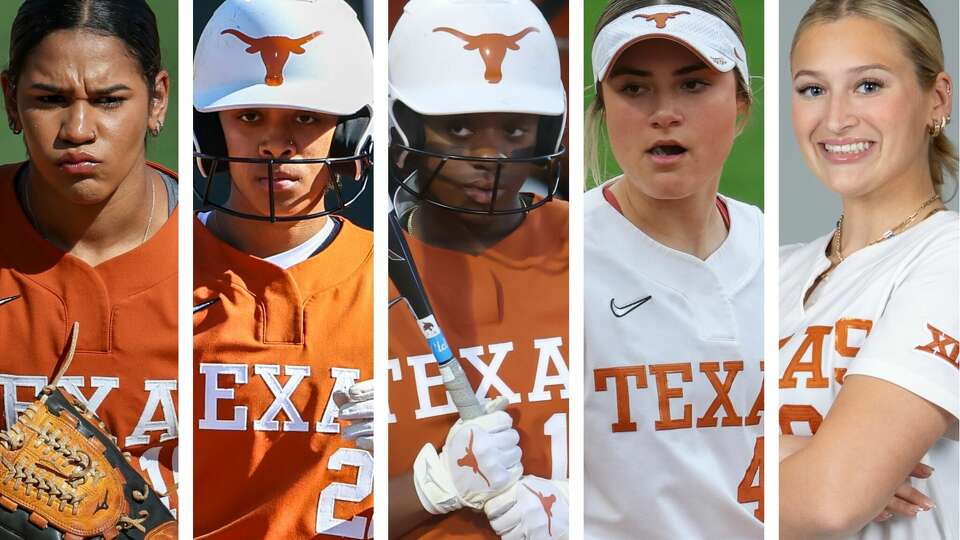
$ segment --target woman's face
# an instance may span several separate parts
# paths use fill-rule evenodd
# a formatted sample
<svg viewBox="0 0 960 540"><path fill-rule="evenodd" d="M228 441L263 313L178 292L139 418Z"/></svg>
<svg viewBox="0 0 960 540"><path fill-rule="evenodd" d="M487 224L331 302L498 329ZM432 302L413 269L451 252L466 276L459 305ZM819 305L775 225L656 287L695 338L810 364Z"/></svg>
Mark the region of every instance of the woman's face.
<svg viewBox="0 0 960 540"><path fill-rule="evenodd" d="M735 71L724 73L713 70L685 46L666 39L647 39L634 44L622 53L601 85L605 119L613 153L629 182L646 196L656 199L682 199L707 189L715 190L724 163L731 149L737 130L737 116L744 111L744 104L738 101Z"/></svg>
<svg viewBox="0 0 960 540"><path fill-rule="evenodd" d="M38 178L66 198L78 204L98 204L109 198L125 178L145 162L144 138L149 128L156 127L165 114L169 82L166 72L159 74L155 83L155 94L152 99L139 65L119 38L104 36L80 30L62 30L48 34L29 55L14 89L7 78L3 80L8 116L22 128L29 156Z"/></svg>
<svg viewBox="0 0 960 540"><path fill-rule="evenodd" d="M337 121L337 116L306 111L272 108L222 110L219 114L230 156L267 159L318 159L328 157ZM323 163L273 165L273 185L276 215L281 216L304 215L322 210L325 191L330 181L330 168ZM229 165L232 185L230 207L247 213L270 216L268 164L234 163Z"/></svg>
<svg viewBox="0 0 960 540"><path fill-rule="evenodd" d="M474 157L530 157L534 155L539 119L538 115L511 113L477 113L425 117L425 149L433 152ZM497 164L492 162L448 160L429 186L429 198L456 207L488 211L493 198ZM495 208L499 210L518 208L518 194L524 182L530 176L532 164L511 163L502 165L497 190ZM439 158L427 158L420 172L425 182L440 163Z"/></svg>
<svg viewBox="0 0 960 540"><path fill-rule="evenodd" d="M850 16L831 23L816 24L805 30L796 44L792 58L793 95L792 112L795 135L809 167L832 190L844 196L855 197L870 193L905 175L922 173L928 166L928 137L926 130L934 117L934 92L921 90L912 61L904 53L901 40L894 30L885 25L865 18Z"/></svg>

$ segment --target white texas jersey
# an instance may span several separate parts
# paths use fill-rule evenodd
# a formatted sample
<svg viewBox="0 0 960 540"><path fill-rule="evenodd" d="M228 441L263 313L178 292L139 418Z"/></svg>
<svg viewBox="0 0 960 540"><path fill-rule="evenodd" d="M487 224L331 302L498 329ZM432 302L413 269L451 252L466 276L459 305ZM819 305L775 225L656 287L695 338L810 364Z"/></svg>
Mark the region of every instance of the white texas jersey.
<svg viewBox="0 0 960 540"><path fill-rule="evenodd" d="M588 538L699 539L760 539L763 531L762 434L762 213L756 208L725 197L731 228L722 245L705 261L659 244L634 226L605 199L600 187L585 194L585 530Z"/></svg>
<svg viewBox="0 0 960 540"><path fill-rule="evenodd" d="M824 253L832 235L828 234L806 245L784 246L780 255L780 419L782 433L806 436L815 433L840 390L844 377L854 374L871 376L896 384L957 416L960 412L960 377L958 370L960 319L960 225L957 213L941 211L895 237L852 253L817 288L805 308L802 299L814 281L831 264ZM960 540L958 484L958 425L956 421L921 460L937 470L929 480L912 479L912 485L935 501L936 508L911 519L895 517L884 523L869 523L855 538L881 540Z"/></svg>

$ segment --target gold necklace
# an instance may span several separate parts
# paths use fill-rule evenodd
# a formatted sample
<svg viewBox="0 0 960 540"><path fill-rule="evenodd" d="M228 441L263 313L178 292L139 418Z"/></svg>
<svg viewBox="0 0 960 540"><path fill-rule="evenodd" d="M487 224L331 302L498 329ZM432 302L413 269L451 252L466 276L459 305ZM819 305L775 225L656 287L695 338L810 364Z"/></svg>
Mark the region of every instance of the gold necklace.
<svg viewBox="0 0 960 540"><path fill-rule="evenodd" d="M893 237L901 232L911 224L915 220L922 210L941 198L937 193L935 195L923 202L919 208L912 214L900 223L883 233L880 237L864 246L868 247ZM837 264L840 264L844 259L841 252L842 230L844 215L841 214L834 232L832 241L833 253L837 258Z"/></svg>

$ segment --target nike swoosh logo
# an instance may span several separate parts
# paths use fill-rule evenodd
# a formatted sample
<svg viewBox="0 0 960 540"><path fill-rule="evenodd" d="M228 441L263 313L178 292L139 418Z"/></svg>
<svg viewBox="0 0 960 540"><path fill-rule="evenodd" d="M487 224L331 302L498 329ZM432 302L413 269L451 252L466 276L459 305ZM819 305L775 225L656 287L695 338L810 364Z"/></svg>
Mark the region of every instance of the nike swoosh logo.
<svg viewBox="0 0 960 540"><path fill-rule="evenodd" d="M215 303L219 302L220 300L219 298L215 298L210 300L194 306L193 311L194 314L205 309Z"/></svg>
<svg viewBox="0 0 960 540"><path fill-rule="evenodd" d="M652 296L648 296L623 306L617 306L613 298L610 301L610 308L614 316L618 318L621 318L625 316L648 301L651 300Z"/></svg>
<svg viewBox="0 0 960 540"><path fill-rule="evenodd" d="M14 295L12 296L0 299L0 306L11 302L20 298L20 295Z"/></svg>

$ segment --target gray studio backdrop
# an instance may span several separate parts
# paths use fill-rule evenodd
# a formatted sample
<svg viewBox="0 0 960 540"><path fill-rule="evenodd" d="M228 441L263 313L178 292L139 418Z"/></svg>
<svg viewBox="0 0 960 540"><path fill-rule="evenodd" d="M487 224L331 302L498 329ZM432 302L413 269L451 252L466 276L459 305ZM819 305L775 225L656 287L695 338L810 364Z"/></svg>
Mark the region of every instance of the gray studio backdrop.
<svg viewBox="0 0 960 540"><path fill-rule="evenodd" d="M791 100L793 88L790 77L789 50L796 27L808 7L813 3L809 0L791 0L780 3L780 60L779 64L780 92L779 98L780 112L780 185L780 244L786 244L811 240L831 231L842 210L839 197L825 188L821 182L810 172L803 158L793 132L791 117ZM960 72L958 68L958 19L960 15L960 3L956 0L922 0L937 21L944 46L947 73L953 78L955 87L960 84ZM946 129L954 144L959 143L958 132L960 113L957 100L960 92L954 92L952 113L955 120ZM943 197L954 196L947 206L957 210L958 197L955 193L958 183L952 178L947 178Z"/></svg>

